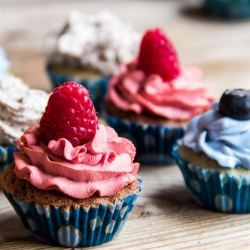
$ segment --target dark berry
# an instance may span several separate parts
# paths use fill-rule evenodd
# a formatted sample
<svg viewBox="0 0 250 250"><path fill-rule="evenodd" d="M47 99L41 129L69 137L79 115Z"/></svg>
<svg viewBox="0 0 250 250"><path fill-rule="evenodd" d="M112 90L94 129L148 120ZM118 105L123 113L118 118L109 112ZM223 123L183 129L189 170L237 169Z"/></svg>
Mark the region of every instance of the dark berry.
<svg viewBox="0 0 250 250"><path fill-rule="evenodd" d="M238 89L233 89L231 90L226 90L223 94L220 100L219 105L219 109L220 113L224 116L227 116L234 119L241 120L246 120L250 119L250 90Z"/></svg>

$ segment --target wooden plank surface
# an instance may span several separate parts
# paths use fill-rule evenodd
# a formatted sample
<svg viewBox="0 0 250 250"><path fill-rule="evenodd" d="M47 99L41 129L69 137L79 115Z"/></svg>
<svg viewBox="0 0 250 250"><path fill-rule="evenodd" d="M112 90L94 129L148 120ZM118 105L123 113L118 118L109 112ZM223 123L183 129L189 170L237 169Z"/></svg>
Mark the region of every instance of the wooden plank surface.
<svg viewBox="0 0 250 250"><path fill-rule="evenodd" d="M105 8L109 9L125 21L130 23L139 30L143 31L150 27L162 27L167 33L175 45L179 53L181 61L185 65L193 64L202 68L205 74L201 81L215 97L219 97L226 88L250 88L250 24L248 20L240 22L217 20L202 15L186 5L189 1L78 1L65 1L61 0L45 1L40 0L32 1L12 1L2 0L0 4L0 43L6 50L12 65L12 72L33 87L50 91L51 87L44 68L46 61L43 51L44 38L54 22L63 22L69 9L78 9L88 13L95 13ZM144 188L130 217L119 237L107 244L89 249L250 249L250 215L233 215L214 212L205 209L199 206L193 201L185 187L181 173L176 165L156 167L142 165L139 172L144 182ZM56 247L52 247L38 241L24 228L12 208L2 194L0 194L0 249L60 249Z"/></svg>

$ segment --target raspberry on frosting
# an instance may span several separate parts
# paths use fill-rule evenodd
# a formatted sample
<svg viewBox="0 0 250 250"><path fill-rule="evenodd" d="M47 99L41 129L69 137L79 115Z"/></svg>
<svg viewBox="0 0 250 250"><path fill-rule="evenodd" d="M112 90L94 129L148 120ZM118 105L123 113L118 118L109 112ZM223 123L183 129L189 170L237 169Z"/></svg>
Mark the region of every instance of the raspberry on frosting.
<svg viewBox="0 0 250 250"><path fill-rule="evenodd" d="M124 111L131 111L137 114L150 114L165 118L174 121L186 121L210 108L210 104L214 99L209 96L206 88L200 85L199 80L202 75L202 70L196 67L184 67L179 64L176 51L171 43L160 29L156 29L147 31L142 40L140 52L138 58L131 62L121 66L117 75L112 78L109 84L106 99L120 109Z"/></svg>
<svg viewBox="0 0 250 250"><path fill-rule="evenodd" d="M124 138L118 137L117 133L111 128L97 123L97 119L92 101L90 100L88 92L83 86L74 82L68 82L56 88L49 99L45 112L40 121L40 127L38 124L29 127L20 138L18 142L18 148L20 152L14 153L15 163L15 173L18 178L26 180L36 187L43 190L56 190L74 198L82 199L87 198L95 194L102 196L110 196L120 191L122 188L135 181L139 166L139 163L133 163L136 151L134 145L128 140Z"/></svg>
<svg viewBox="0 0 250 250"><path fill-rule="evenodd" d="M170 81L174 79L179 75L180 71L180 67L175 49L169 40L163 32L163 31L159 29L153 30L148 30L144 36L141 43L139 55L137 68L143 71L147 75L156 74L162 77L163 81Z"/></svg>
<svg viewBox="0 0 250 250"><path fill-rule="evenodd" d="M71 142L73 146L77 146L85 143L89 141L94 137L98 123L98 121L93 103L90 99L89 94L86 88L81 85L74 82L66 82L59 87L55 89L49 99L48 104L42 117L40 121L40 128L44 137L43 138L46 145L49 141L53 139L57 140L61 138L67 138Z"/></svg>

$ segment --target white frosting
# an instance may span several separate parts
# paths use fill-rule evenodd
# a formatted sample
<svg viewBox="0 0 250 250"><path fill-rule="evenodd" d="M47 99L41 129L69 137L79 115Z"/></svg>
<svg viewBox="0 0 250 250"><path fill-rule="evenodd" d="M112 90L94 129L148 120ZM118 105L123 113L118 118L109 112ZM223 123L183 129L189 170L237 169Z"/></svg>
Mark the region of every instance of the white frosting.
<svg viewBox="0 0 250 250"><path fill-rule="evenodd" d="M0 82L0 144L3 144L16 146L17 140L29 126L38 123L41 116L45 109L49 96L49 94L42 90L30 89L21 79L11 76L5 76Z"/></svg>
<svg viewBox="0 0 250 250"><path fill-rule="evenodd" d="M59 62L68 59L81 65L98 71L108 76L116 73L120 64L127 62L135 58L138 53L139 46L141 38L141 34L133 29L132 27L124 23L111 13L108 11L103 11L95 15L88 15L78 11L70 11L65 25L56 30L52 30L45 42L45 48L48 55L50 55L50 60Z"/></svg>

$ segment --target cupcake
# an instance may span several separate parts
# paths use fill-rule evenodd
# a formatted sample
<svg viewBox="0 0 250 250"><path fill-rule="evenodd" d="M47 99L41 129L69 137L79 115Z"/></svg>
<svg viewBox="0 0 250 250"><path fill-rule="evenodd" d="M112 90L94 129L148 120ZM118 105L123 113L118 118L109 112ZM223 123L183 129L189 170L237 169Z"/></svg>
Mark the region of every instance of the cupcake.
<svg viewBox="0 0 250 250"><path fill-rule="evenodd" d="M7 74L10 67L10 64L6 57L6 54L3 48L0 45L0 80Z"/></svg>
<svg viewBox="0 0 250 250"><path fill-rule="evenodd" d="M205 88L200 85L198 81L202 74L201 69L194 67L185 67L181 66L178 60L176 51L171 43L164 33L159 29L147 31L142 40L138 59L121 66L118 74L112 78L109 84L107 93L105 106L107 115L106 116L108 124L116 130L119 135L126 137L133 141L137 149L137 160L142 163L164 164L172 162L171 153L172 147L177 140L182 137L184 129L188 121L194 116L200 114L209 109L212 99Z"/></svg>
<svg viewBox="0 0 250 250"><path fill-rule="evenodd" d="M197 203L209 209L230 213L250 213L250 151L250 90L236 89L234 90L226 90L222 96L219 103L217 102L212 105L212 110L194 118L189 123L181 146L175 148L173 154L183 174L186 185Z"/></svg>
<svg viewBox="0 0 250 250"><path fill-rule="evenodd" d="M250 16L250 0L222 0L224 1L218 0L205 0L205 1L204 5L207 10L213 14L220 17L233 18L249 18Z"/></svg>
<svg viewBox="0 0 250 250"><path fill-rule="evenodd" d="M67 82L54 90L49 99L47 106L39 124L29 127L20 138L18 142L19 151L14 154L14 163L8 166L0 178L0 185L5 195L12 205L24 224L33 234L37 238L50 244L68 247L82 247L99 245L109 241L118 235L134 205L136 199L141 190L141 181L137 174L139 163L134 163L135 147L129 140L119 137L113 129L98 122L93 104L90 99L88 91L82 85L72 82Z"/></svg>
<svg viewBox="0 0 250 250"><path fill-rule="evenodd" d="M107 82L117 71L120 64L130 60L135 56L138 50L141 36L139 32L135 31L132 27L120 20L109 11L103 11L95 15L88 15L78 11L70 11L66 23L58 29L51 31L45 42L45 48L48 58L47 70L54 87L58 87L58 85L66 81L72 81L76 80L88 89L97 110L99 110L103 102L104 97L106 93Z"/></svg>
<svg viewBox="0 0 250 250"><path fill-rule="evenodd" d="M16 149L18 139L29 126L38 122L45 108L49 95L45 92L41 90L34 89L30 89L28 85L24 84L22 80L16 77L10 76L5 76L0 82L0 136L0 174L7 165L13 162L13 152L17 151L17 147Z"/></svg>

